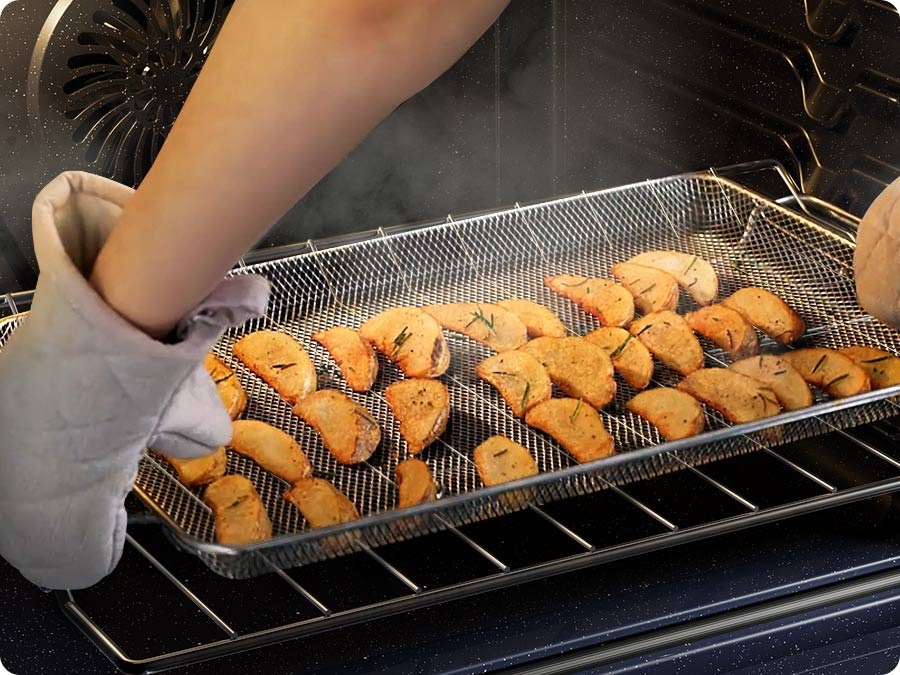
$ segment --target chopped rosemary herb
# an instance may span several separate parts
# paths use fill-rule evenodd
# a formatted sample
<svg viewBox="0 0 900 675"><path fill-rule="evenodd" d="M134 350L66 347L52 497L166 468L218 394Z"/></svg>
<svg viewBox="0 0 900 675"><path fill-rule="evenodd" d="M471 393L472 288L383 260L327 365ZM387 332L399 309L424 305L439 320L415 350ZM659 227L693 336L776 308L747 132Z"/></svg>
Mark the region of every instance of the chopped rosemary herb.
<svg viewBox="0 0 900 675"><path fill-rule="evenodd" d="M530 392L530 382L526 382L526 384L522 399L521 407L525 410L526 405Z"/></svg>
<svg viewBox="0 0 900 675"><path fill-rule="evenodd" d="M690 283L686 286L689 288L693 287L697 282L698 284L699 278L695 279Z"/></svg>
<svg viewBox="0 0 900 675"><path fill-rule="evenodd" d="M764 359L763 355L760 355L759 358L759 366L760 368L763 367L763 359Z"/></svg>
<svg viewBox="0 0 900 675"><path fill-rule="evenodd" d="M728 338L729 344L729 349L731 350L734 348L733 339L732 333L731 333L730 329L726 329L726 333Z"/></svg>
<svg viewBox="0 0 900 675"><path fill-rule="evenodd" d="M336 478L336 473L329 471L325 471L313 470L312 475L315 478L322 478L332 480Z"/></svg>
<svg viewBox="0 0 900 675"><path fill-rule="evenodd" d="M766 406L765 403L770 403L777 408L779 405L777 401L770 398L762 394L757 395L764 401L764 410Z"/></svg>
<svg viewBox="0 0 900 675"><path fill-rule="evenodd" d="M610 354L610 358L614 359L621 355L625 348L633 337L632 335L628 335L628 337Z"/></svg>
<svg viewBox="0 0 900 675"><path fill-rule="evenodd" d="M290 368L296 366L296 363L281 363L277 364L273 364L271 368L282 371Z"/></svg>
<svg viewBox="0 0 900 675"><path fill-rule="evenodd" d="M504 371L492 371L492 375L493 374L516 377L518 375Z"/></svg>
<svg viewBox="0 0 900 675"><path fill-rule="evenodd" d="M234 377L234 373L231 373L221 378L214 381L217 385L228 380L233 377Z"/></svg>
<svg viewBox="0 0 900 675"><path fill-rule="evenodd" d="M373 426L378 426L377 422L367 415L357 410L358 411L353 411L362 419L363 419Z"/></svg>
<svg viewBox="0 0 900 675"><path fill-rule="evenodd" d="M827 359L827 355L823 355L818 361L812 371L810 372L815 373L825 361Z"/></svg>
<svg viewBox="0 0 900 675"><path fill-rule="evenodd" d="M584 278L583 280L577 283L573 283L571 284L562 282L561 285L563 286L570 287L574 287L583 285L589 281L589 278Z"/></svg>
<svg viewBox="0 0 900 675"><path fill-rule="evenodd" d="M408 340L410 336L408 332L408 326L404 326L400 332L393 340L394 348L391 355L391 358L395 358L404 344Z"/></svg>
<svg viewBox="0 0 900 675"><path fill-rule="evenodd" d="M786 374L788 371L785 369L777 371L776 371L772 374L776 376Z"/></svg>
<svg viewBox="0 0 900 675"><path fill-rule="evenodd" d="M896 357L890 356L882 356L884 357L874 358L876 359L863 360L862 363L876 363L884 361Z"/></svg>
<svg viewBox="0 0 900 675"><path fill-rule="evenodd" d="M478 320L485 324L492 334L494 331L494 315L492 312L489 320L487 319L482 308L479 307L475 312L471 312L473 317L466 326L467 328Z"/></svg>
<svg viewBox="0 0 900 675"><path fill-rule="evenodd" d="M642 334L646 331L653 327L653 324L648 324L648 325L642 328L636 335L636 336L640 336Z"/></svg>
<svg viewBox="0 0 900 675"><path fill-rule="evenodd" d="M684 274L686 275L692 268L698 260L698 256L695 255L692 260L691 262L685 270Z"/></svg>
<svg viewBox="0 0 900 675"><path fill-rule="evenodd" d="M505 449L493 454L493 458L494 456L495 458L503 455L507 453L508 451L508 449Z"/></svg>
<svg viewBox="0 0 900 675"><path fill-rule="evenodd" d="M718 317L710 317L712 321L719 322L720 322L720 318Z"/></svg>
<svg viewBox="0 0 900 675"><path fill-rule="evenodd" d="M570 417L570 422L574 423L580 412L582 408L583 402L580 398L576 407Z"/></svg>
<svg viewBox="0 0 900 675"><path fill-rule="evenodd" d="M827 389L838 382L846 378L851 374L845 373L841 375L834 378L823 386Z"/></svg>
<svg viewBox="0 0 900 675"><path fill-rule="evenodd" d="M651 291L655 288L657 284L653 282L648 288L641 292L641 296Z"/></svg>

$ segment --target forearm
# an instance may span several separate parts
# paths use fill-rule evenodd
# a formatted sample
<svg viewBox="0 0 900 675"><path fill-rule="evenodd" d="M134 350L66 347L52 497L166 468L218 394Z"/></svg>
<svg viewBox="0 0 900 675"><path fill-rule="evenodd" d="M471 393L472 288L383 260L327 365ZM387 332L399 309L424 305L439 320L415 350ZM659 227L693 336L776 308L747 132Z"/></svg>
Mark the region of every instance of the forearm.
<svg viewBox="0 0 900 675"><path fill-rule="evenodd" d="M237 0L193 89L151 171L127 206L94 268L91 281L112 307L151 335L163 335L216 284L221 277L271 225L370 132L393 109L448 68L493 22L509 0Z"/></svg>

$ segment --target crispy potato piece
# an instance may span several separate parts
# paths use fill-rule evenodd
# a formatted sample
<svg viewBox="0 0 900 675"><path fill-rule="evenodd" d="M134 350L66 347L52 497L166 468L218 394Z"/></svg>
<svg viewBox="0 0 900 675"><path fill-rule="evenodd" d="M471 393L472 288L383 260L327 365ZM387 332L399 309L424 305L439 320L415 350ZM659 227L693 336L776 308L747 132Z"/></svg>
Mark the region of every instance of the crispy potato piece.
<svg viewBox="0 0 900 675"><path fill-rule="evenodd" d="M682 317L669 310L646 315L634 321L629 327L629 331L640 340L655 357L665 364L683 375L687 375L703 367L704 355L700 344L688 325Z"/></svg>
<svg viewBox="0 0 900 675"><path fill-rule="evenodd" d="M549 289L574 302L583 309L594 316L605 326L626 326L634 318L634 298L625 288L607 279L585 277L572 275L545 276L544 283Z"/></svg>
<svg viewBox="0 0 900 675"><path fill-rule="evenodd" d="M678 385L678 389L690 395L718 411L729 420L736 423L748 422L778 414L780 407L772 389L754 379L727 368L703 368L690 374Z"/></svg>
<svg viewBox="0 0 900 675"><path fill-rule="evenodd" d="M417 459L409 459L397 464L395 473L399 489L398 507L403 508L426 502L435 500L437 495L437 486L428 466L425 462Z"/></svg>
<svg viewBox="0 0 900 675"><path fill-rule="evenodd" d="M337 326L324 331L313 333L311 337L328 351L338 366L342 375L350 388L358 392L368 391L374 383L378 373L378 362L374 351L370 343L362 339L358 332L344 326Z"/></svg>
<svg viewBox="0 0 900 675"><path fill-rule="evenodd" d="M216 385L220 397L225 407L232 419L236 419L245 409L247 401L246 394L234 371L214 354L209 353L205 358L204 365Z"/></svg>
<svg viewBox="0 0 900 675"><path fill-rule="evenodd" d="M600 415L592 407L578 399L568 398L552 398L531 408L526 415L526 424L544 432L552 437L579 462L583 463L614 455L614 441L604 426Z"/></svg>
<svg viewBox="0 0 900 675"><path fill-rule="evenodd" d="M533 337L547 336L554 337L563 337L567 334L566 327L556 314L546 307L526 299L512 298L497 302L496 304L514 313L526 326L528 336Z"/></svg>
<svg viewBox="0 0 900 675"><path fill-rule="evenodd" d="M489 487L495 485L532 476L538 474L538 468L534 459L526 448L503 436L492 436L474 449L474 460L480 477L484 485Z"/></svg>
<svg viewBox="0 0 900 675"><path fill-rule="evenodd" d="M795 368L806 381L822 389L832 397L842 398L869 391L871 386L868 374L848 356L827 348L804 348L783 354L783 358Z"/></svg>
<svg viewBox="0 0 900 675"><path fill-rule="evenodd" d="M889 352L872 347L860 346L852 346L837 350L850 358L868 373L872 387L877 389L884 388L900 384L900 358Z"/></svg>
<svg viewBox="0 0 900 675"><path fill-rule="evenodd" d="M630 399L626 405L628 409L655 426L666 440L672 441L693 436L702 432L706 423L702 405L691 395L673 388L661 387L642 392Z"/></svg>
<svg viewBox="0 0 900 675"><path fill-rule="evenodd" d="M789 344L797 340L805 333L806 327L804 320L785 302L776 295L764 289L756 287L747 287L739 290L723 300L722 304L740 313L748 322L761 330L774 340L782 344Z"/></svg>
<svg viewBox="0 0 900 675"><path fill-rule="evenodd" d="M264 422L255 420L238 420L233 423L233 432L230 447L236 452L252 459L263 468L289 483L293 483L312 474L312 467L307 457L293 437L279 429Z"/></svg>
<svg viewBox="0 0 900 675"><path fill-rule="evenodd" d="M790 411L804 408L813 404L813 396L808 384L796 369L791 366L785 359L775 355L761 355L737 361L729 367L733 370L748 376L772 388L776 397L784 409Z"/></svg>
<svg viewBox="0 0 900 675"><path fill-rule="evenodd" d="M718 346L728 351L731 357L735 361L757 354L759 350L757 337L754 328L736 311L728 307L718 304L713 304L689 313L685 315L685 320L691 329L713 341Z"/></svg>
<svg viewBox="0 0 900 675"><path fill-rule="evenodd" d="M316 529L348 522L359 519L359 513L355 505L350 501L348 497L327 480L319 478L303 478L284 493L283 498L297 507L301 512L311 528Z"/></svg>
<svg viewBox="0 0 900 675"><path fill-rule="evenodd" d="M516 417L523 417L528 409L537 404L550 398L552 394L552 383L547 370L538 359L524 351L518 350L495 355L483 361L476 366L476 374L497 389Z"/></svg>
<svg viewBox="0 0 900 675"><path fill-rule="evenodd" d="M610 356L615 370L620 374L631 387L638 390L644 389L649 385L654 369L652 356L645 346L625 329L616 327L602 327L583 336L585 340L598 346Z"/></svg>
<svg viewBox="0 0 900 675"><path fill-rule="evenodd" d="M670 274L691 296L699 305L707 305L715 301L718 291L718 278L716 272L708 261L695 255L674 251L664 251L659 250L642 253L631 258L628 262L655 268Z"/></svg>
<svg viewBox="0 0 900 675"><path fill-rule="evenodd" d="M436 379L416 378L397 381L386 388L385 397L400 425L400 433L406 441L410 453L415 454L420 453L445 431L450 413L450 396L446 386Z"/></svg>
<svg viewBox="0 0 900 675"><path fill-rule="evenodd" d="M214 516L217 542L226 545L237 545L250 544L271 539L272 533L272 526L260 497L249 478L239 475L227 475L210 484L204 492L203 501L212 509Z"/></svg>
<svg viewBox="0 0 900 675"><path fill-rule="evenodd" d="M503 352L518 348L527 341L527 328L521 319L512 312L495 304L485 303L459 302L426 306L422 308L437 320L443 327L465 335L497 352Z"/></svg>
<svg viewBox="0 0 900 675"><path fill-rule="evenodd" d="M546 369L552 381L569 396L580 399L597 409L601 409L613 399L616 389L611 360L601 348L579 337L569 337L561 338L541 337L528 342L520 350L534 356Z"/></svg>
<svg viewBox="0 0 900 675"><path fill-rule="evenodd" d="M634 303L638 310L644 314L666 310L675 310L679 299L678 282L672 275L659 269L629 262L613 265L611 272L634 297Z"/></svg>
<svg viewBox="0 0 900 675"><path fill-rule="evenodd" d="M291 404L295 404L316 389L317 379L315 368L305 349L291 337L281 332L264 330L255 332L245 336L235 343L232 350L234 355L252 371L277 391L280 396Z"/></svg>
<svg viewBox="0 0 900 675"><path fill-rule="evenodd" d="M359 329L360 336L397 365L407 377L434 378L440 376L448 369L450 362L450 351L440 325L435 319L418 307L397 307L387 310L365 321Z"/></svg>
<svg viewBox="0 0 900 675"><path fill-rule="evenodd" d="M212 454L198 458L182 459L171 457L167 455L162 455L176 470L180 482L189 487L195 487L213 482L226 474L227 456L224 446L220 446Z"/></svg>
<svg viewBox="0 0 900 675"><path fill-rule="evenodd" d="M294 413L317 430L321 437L325 446L339 463L346 464L356 464L366 460L373 454L381 439L381 432L379 424L367 409L339 391L331 389L324 389L309 395L294 407Z"/></svg>

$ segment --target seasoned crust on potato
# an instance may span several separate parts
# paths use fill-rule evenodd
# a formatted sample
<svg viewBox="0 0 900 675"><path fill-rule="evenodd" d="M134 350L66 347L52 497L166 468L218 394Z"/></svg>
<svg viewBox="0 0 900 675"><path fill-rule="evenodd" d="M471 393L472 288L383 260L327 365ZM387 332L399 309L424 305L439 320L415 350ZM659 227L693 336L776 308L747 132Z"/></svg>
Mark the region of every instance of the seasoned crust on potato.
<svg viewBox="0 0 900 675"><path fill-rule="evenodd" d="M234 355L252 371L278 392L280 396L288 402L294 404L315 390L317 382L315 367L306 351L298 342L288 335L279 331L263 330L248 334L236 342L232 349Z"/></svg>
<svg viewBox="0 0 900 675"><path fill-rule="evenodd" d="M848 356L832 349L814 347L795 350L784 354L783 358L795 368L806 381L825 391L832 397L842 398L869 391L871 386L868 374Z"/></svg>
<svg viewBox="0 0 900 675"><path fill-rule="evenodd" d="M395 469L395 474L399 491L398 507L403 508L426 502L435 500L437 495L437 487L434 479L427 464L419 459L409 459L398 463Z"/></svg>
<svg viewBox="0 0 900 675"><path fill-rule="evenodd" d="M590 406L579 399L565 398L552 398L535 406L528 411L525 418L527 424L544 432L552 437L579 462L583 463L614 455L614 441L604 426L601 416Z"/></svg>
<svg viewBox="0 0 900 675"><path fill-rule="evenodd" d="M869 376L872 387L877 389L884 388L900 384L900 358L889 352L877 348L862 346L852 346L837 350L842 354L849 357L858 365L866 371Z"/></svg>
<svg viewBox="0 0 900 675"><path fill-rule="evenodd" d="M173 467L176 471L180 482L189 487L195 487L213 482L225 475L227 463L227 456L224 446L220 446L212 454L197 458L183 459L171 457L167 455L162 455Z"/></svg>
<svg viewBox="0 0 900 675"><path fill-rule="evenodd" d="M456 302L444 304L428 305L422 308L439 322L443 327L465 335L497 352L502 352L518 348L527 341L527 327L518 316L509 310L491 303Z"/></svg>
<svg viewBox="0 0 900 675"><path fill-rule="evenodd" d="M699 342L684 319L670 310L649 314L634 321L629 327L629 331L640 340L657 359L683 375L687 375L703 367L704 355Z"/></svg>
<svg viewBox="0 0 900 675"><path fill-rule="evenodd" d="M679 288L677 280L668 273L656 268L628 262L615 264L611 269L612 273L629 292L633 295L636 308L644 314L666 310L675 310L678 304L679 296Z"/></svg>
<svg viewBox="0 0 900 675"><path fill-rule="evenodd" d="M417 307L394 307L378 314L364 322L359 329L359 335L365 340L373 344L376 349L397 365L407 377L436 378L448 370L450 360L450 351L440 325L432 316Z"/></svg>
<svg viewBox="0 0 900 675"><path fill-rule="evenodd" d="M802 317L777 295L758 287L747 287L739 290L723 300L722 304L738 312L750 323L781 344L789 344L797 340L805 333L806 325Z"/></svg>
<svg viewBox="0 0 900 675"><path fill-rule="evenodd" d="M754 355L758 353L758 342L755 330L738 312L726 306L718 304L713 304L689 313L685 315L685 320L691 329L709 339L721 348L728 351L732 359L736 361Z"/></svg>
<svg viewBox="0 0 900 675"><path fill-rule="evenodd" d="M574 302L580 307L597 318L603 326L625 326L634 318L634 298L625 288L608 279L592 278L574 275L556 275L543 278L545 286L560 295Z"/></svg>
<svg viewBox="0 0 900 675"><path fill-rule="evenodd" d="M719 412L730 421L737 423L744 423L778 414L780 407L772 389L752 378L727 368L704 368L691 373L678 385L678 389L689 394Z"/></svg>
<svg viewBox="0 0 900 675"><path fill-rule="evenodd" d="M385 391L385 397L400 426L400 433L406 441L410 453L417 454L427 447L445 431L450 413L450 396L447 388L441 381L425 378L414 378L397 381L388 386Z"/></svg>
<svg viewBox="0 0 900 675"><path fill-rule="evenodd" d="M552 381L568 396L581 399L596 409L601 409L613 399L616 389L611 360L601 348L579 337L552 338L542 337L527 342L520 350L534 356L546 369Z"/></svg>
<svg viewBox="0 0 900 675"><path fill-rule="evenodd" d="M673 388L661 387L641 392L629 400L626 405L628 409L655 426L666 440L672 441L692 436L702 432L705 425L705 418L702 406L694 397L687 393Z"/></svg>
<svg viewBox="0 0 900 675"><path fill-rule="evenodd" d="M782 407L787 411L802 409L813 404L813 395L806 381L797 370L793 368L787 360L775 355L760 355L737 361L729 367L735 371L753 378L771 387Z"/></svg>
<svg viewBox="0 0 900 675"><path fill-rule="evenodd" d="M476 366L476 375L497 389L516 417L522 417L529 408L550 398L552 394L552 382L547 370L539 360L525 351L517 350L495 355L483 361Z"/></svg>
<svg viewBox="0 0 900 675"><path fill-rule="evenodd" d="M323 331L313 333L311 337L328 351L338 366L344 379L350 388L358 392L368 391L374 383L378 373L378 362L374 351L370 343L362 339L357 331L344 326L337 326Z"/></svg>
<svg viewBox="0 0 900 675"><path fill-rule="evenodd" d="M604 327L593 331L583 336L585 340L596 345L609 355L612 361L614 368L632 388L639 390L646 388L649 384L654 371L654 366L651 354L643 344L625 329L616 327Z"/></svg>
<svg viewBox="0 0 900 675"><path fill-rule="evenodd" d="M302 513L311 529L316 529L347 522L359 519L359 513L356 507L347 496L326 479L318 478L304 478L294 485L283 494L283 498L297 507Z"/></svg>
<svg viewBox="0 0 900 675"><path fill-rule="evenodd" d="M631 258L628 262L655 268L670 274L691 296L699 305L707 305L715 301L718 291L718 276L709 262L698 256L676 251L662 250L644 252Z"/></svg>
<svg viewBox="0 0 900 675"><path fill-rule="evenodd" d="M213 511L217 542L226 545L243 545L269 540L272 535L272 526L261 498L250 480L242 475L227 475L210 484L205 490L203 500Z"/></svg>
<svg viewBox="0 0 900 675"><path fill-rule="evenodd" d="M528 336L533 337L547 336L554 337L564 337L567 333L565 325L555 313L546 307L526 299L511 298L496 302L497 305L510 311L520 318L526 327Z"/></svg>
<svg viewBox="0 0 900 675"><path fill-rule="evenodd" d="M380 442L381 432L379 424L367 409L340 391L329 389L324 389L309 395L294 407L294 413L317 430L325 446L338 462L345 464L355 464L367 460L374 452Z"/></svg>
<svg viewBox="0 0 900 675"><path fill-rule="evenodd" d="M489 487L495 485L532 476L538 474L538 468L534 459L526 448L503 436L492 436L474 449L473 456L478 472L484 485Z"/></svg>
<svg viewBox="0 0 900 675"><path fill-rule="evenodd" d="M246 394L235 373L232 369L214 354L208 353L204 359L204 366L216 385L220 397L231 418L236 419L245 409L247 401Z"/></svg>
<svg viewBox="0 0 900 675"><path fill-rule="evenodd" d="M232 439L229 445L235 452L253 459L258 465L289 483L293 483L302 478L309 477L313 470L307 457L293 437L279 429L264 422L255 420L238 420L233 423Z"/></svg>

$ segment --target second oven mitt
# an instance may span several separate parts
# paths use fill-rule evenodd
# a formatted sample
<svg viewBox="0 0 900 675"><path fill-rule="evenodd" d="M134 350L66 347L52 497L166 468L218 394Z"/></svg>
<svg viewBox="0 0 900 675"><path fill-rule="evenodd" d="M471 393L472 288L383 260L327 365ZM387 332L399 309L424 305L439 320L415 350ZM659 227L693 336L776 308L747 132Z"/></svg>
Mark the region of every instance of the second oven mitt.
<svg viewBox="0 0 900 675"><path fill-rule="evenodd" d="M112 571L121 556L126 526L125 497L133 486L140 458L147 446L181 458L206 454L230 440L231 420L201 362L224 330L265 312L270 287L263 277L247 275L226 279L179 323L172 344L154 340L125 320L105 303L85 279L132 190L111 180L85 173L71 172L58 176L40 192L33 206L33 233L40 274L31 311L0 353L0 554L33 583L49 588L82 588L93 584Z"/></svg>
<svg viewBox="0 0 900 675"><path fill-rule="evenodd" d="M900 177L879 195L869 208L859 226L854 261L858 300L863 309L879 320L900 330Z"/></svg>

